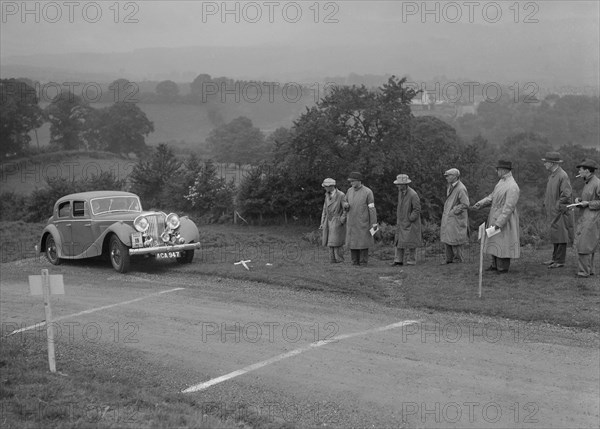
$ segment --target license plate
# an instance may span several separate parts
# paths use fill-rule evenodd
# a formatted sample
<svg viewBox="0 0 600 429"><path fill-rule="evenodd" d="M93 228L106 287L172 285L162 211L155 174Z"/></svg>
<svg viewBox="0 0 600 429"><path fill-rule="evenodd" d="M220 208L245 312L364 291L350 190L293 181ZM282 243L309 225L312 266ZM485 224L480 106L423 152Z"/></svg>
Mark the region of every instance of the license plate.
<svg viewBox="0 0 600 429"><path fill-rule="evenodd" d="M165 252L156 254L156 258L159 259L165 259L176 258L180 257L180 252L178 251L174 251L176 252Z"/></svg>

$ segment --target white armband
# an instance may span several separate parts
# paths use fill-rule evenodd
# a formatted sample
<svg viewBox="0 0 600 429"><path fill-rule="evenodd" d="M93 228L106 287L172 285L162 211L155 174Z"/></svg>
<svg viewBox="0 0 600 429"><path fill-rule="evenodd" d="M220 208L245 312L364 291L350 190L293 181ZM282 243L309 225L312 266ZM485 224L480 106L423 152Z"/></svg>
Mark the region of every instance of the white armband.
<svg viewBox="0 0 600 429"><path fill-rule="evenodd" d="M375 208L375 204L373 203L369 203L368 206L368 208Z"/></svg>

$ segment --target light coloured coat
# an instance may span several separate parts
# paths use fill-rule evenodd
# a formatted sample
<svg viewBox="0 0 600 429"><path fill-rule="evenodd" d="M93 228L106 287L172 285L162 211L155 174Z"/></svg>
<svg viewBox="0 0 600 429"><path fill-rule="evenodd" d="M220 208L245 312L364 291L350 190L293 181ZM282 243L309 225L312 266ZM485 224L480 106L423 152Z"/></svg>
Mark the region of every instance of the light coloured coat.
<svg viewBox="0 0 600 429"><path fill-rule="evenodd" d="M547 218L550 222L550 241L553 243L572 243L574 235L573 228L573 212L565 207L571 203L572 189L568 175L560 166L555 171L550 174L546 189L544 204Z"/></svg>
<svg viewBox="0 0 600 429"><path fill-rule="evenodd" d="M335 189L331 196L326 191L322 214L321 222L322 234L322 246L336 247L343 246L345 242L346 230L345 224L346 216L342 205L345 195L342 191Z"/></svg>
<svg viewBox="0 0 600 429"><path fill-rule="evenodd" d="M490 254L500 258L520 258L520 233L518 212L516 207L520 194L520 190L510 171L503 176L496 185L492 193L477 203L483 207L491 205L487 223L487 227L495 225L499 227L501 232L489 238L486 236L484 243L484 253Z"/></svg>
<svg viewBox="0 0 600 429"><path fill-rule="evenodd" d="M452 188L445 202L444 207L441 224L440 238L441 242L451 245L461 245L468 242L468 214L467 210L469 206L469 199L467 190L463 183L459 180Z"/></svg>
<svg viewBox="0 0 600 429"><path fill-rule="evenodd" d="M586 183L582 191L581 200L589 202L589 206L584 208L577 208L579 218L575 234L575 241L574 246L577 252L581 254L588 254L597 252L600 248L600 179L594 174Z"/></svg>
<svg viewBox="0 0 600 429"><path fill-rule="evenodd" d="M422 237L421 216L420 218L421 208L420 199L417 193L411 187L407 187L405 195L400 190L398 193L397 216L397 229L395 239L395 247L402 249L422 247Z"/></svg>
<svg viewBox="0 0 600 429"><path fill-rule="evenodd" d="M349 249L367 249L372 247L374 243L373 237L370 233L370 229L372 225L377 223L377 215L374 202L373 192L367 187L363 185L358 189L350 188L347 192L344 201L348 208L347 215L346 244Z"/></svg>

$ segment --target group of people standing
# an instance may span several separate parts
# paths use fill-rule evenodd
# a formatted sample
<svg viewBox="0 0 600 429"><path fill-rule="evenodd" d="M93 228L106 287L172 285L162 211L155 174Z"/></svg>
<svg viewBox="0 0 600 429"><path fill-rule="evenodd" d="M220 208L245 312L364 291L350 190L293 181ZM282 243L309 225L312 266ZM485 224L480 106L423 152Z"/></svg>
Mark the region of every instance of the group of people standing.
<svg viewBox="0 0 600 429"><path fill-rule="evenodd" d="M520 232L517 206L520 190L512 174L512 162L500 159L495 167L499 180L491 194L471 206L467 189L460 179L461 175L457 168L451 168L444 173L447 182L446 197L441 223L440 238L445 247L444 265L464 262L463 246L469 242L468 209L478 210L490 205L490 210L486 224L487 231L482 242L484 253L491 255L491 265L485 270L501 274L509 272L511 260L520 257ZM586 181L581 196L572 201L572 190L568 174L561 167L560 153L548 152L542 160L549 174L544 202L553 248L552 258L544 263L549 269L565 267L567 247L572 242L578 255L578 269L577 276L586 278L595 274L594 257L600 246L600 179L595 175L599 167L595 161L586 159L577 165L579 172L578 177ZM359 172L351 172L348 177L351 186L345 194L337 188L335 179L326 178L322 184L326 191L320 227L322 231L322 244L329 247L331 263L344 262L344 246L349 247L353 266L368 264L368 253L374 242L373 236L378 228L377 214L372 190L362 184L363 178ZM398 188L398 195L393 266L416 265L416 249L422 246L420 197L410 185L412 182L407 174L398 174L393 184ZM579 210L579 221L575 229L572 209Z"/></svg>

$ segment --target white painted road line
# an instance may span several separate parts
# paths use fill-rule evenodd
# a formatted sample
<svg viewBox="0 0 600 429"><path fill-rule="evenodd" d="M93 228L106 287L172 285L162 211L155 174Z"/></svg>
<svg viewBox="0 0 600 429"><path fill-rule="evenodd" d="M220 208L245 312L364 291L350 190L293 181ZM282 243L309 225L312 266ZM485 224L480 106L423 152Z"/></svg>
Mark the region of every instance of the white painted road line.
<svg viewBox="0 0 600 429"><path fill-rule="evenodd" d="M225 381L258 369L287 358L292 357L304 352L330 343L358 336L366 335L380 332L412 324L418 323L418 321L410 321L410 320L364 331L340 335L327 340L323 340L311 343L307 346L290 351L260 362L253 364L241 369L196 385L190 387L182 391L182 393L191 393L207 389L207 388Z"/></svg>
<svg viewBox="0 0 600 429"><path fill-rule="evenodd" d="M107 309L118 306L126 305L159 295L176 291L183 290L186 288L176 288L154 293L146 296L130 300L91 309L68 315L53 318L52 322L55 322L69 318L76 317L82 315L88 314ZM6 335L7 337L18 333L45 326L46 321L13 331L10 334Z"/></svg>

